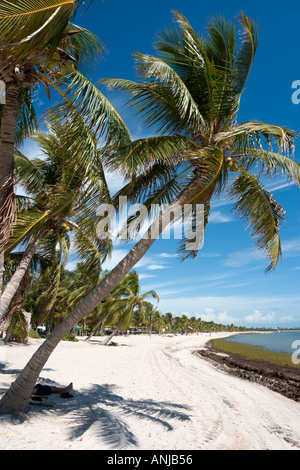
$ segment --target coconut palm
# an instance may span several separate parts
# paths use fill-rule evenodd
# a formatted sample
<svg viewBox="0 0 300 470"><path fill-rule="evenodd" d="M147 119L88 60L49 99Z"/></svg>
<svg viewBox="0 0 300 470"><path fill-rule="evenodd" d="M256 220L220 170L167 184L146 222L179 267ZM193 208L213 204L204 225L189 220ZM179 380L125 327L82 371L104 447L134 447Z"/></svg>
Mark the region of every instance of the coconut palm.
<svg viewBox="0 0 300 470"><path fill-rule="evenodd" d="M115 328L111 335L105 340L104 344L107 344L111 340L113 336L117 334L120 329L126 330L131 323L134 313L137 313L142 320L145 316L150 304L146 299L150 298L159 302L159 298L156 292L152 290L142 293L139 281L139 274L135 271L128 273L117 288L105 300L103 309L106 310L106 305L110 307L111 311L106 322L115 326Z"/></svg>
<svg viewBox="0 0 300 470"><path fill-rule="evenodd" d="M259 171L269 177L281 172L299 185L300 181L299 165L291 158L296 133L283 127L254 121L238 124L237 117L241 98L255 55L258 38L255 23L243 14L239 20L242 36L237 36L235 25L220 18L211 21L208 28L208 37L203 38L196 34L184 15L175 13L177 28L161 33L155 45L160 57L137 54L137 67L142 79L140 83L123 80L109 80L111 88L119 88L130 94L130 102L138 114L143 117L148 125L155 125L159 133L156 137L135 141L118 149L112 146L106 151L105 158L108 169L121 172L131 180L120 194L126 195L130 201L163 204L168 204L127 255L72 312L57 328L31 359L0 403L1 411L24 410L35 382L44 364L63 336L115 288L125 276L145 254L170 222L174 209L185 204L205 204L206 218L212 197L218 197L226 187L230 197L235 200L235 211L246 220L259 249L263 250L269 259L269 270L275 269L281 253L279 229L284 217L281 207L264 188L255 171ZM181 247L183 255L196 256L197 248L185 253L185 241Z"/></svg>
<svg viewBox="0 0 300 470"><path fill-rule="evenodd" d="M33 255L33 256L30 264L21 281L6 313L1 320L0 330L7 331L5 339L9 340L8 328L16 312L20 312L23 307L27 312L32 310L27 310L27 305L25 306L28 291L31 291L33 285L36 284L39 272L47 270L51 261L38 253ZM6 256L5 261L5 267L3 279L4 285L8 284L19 266L24 254L24 251L15 251ZM20 199L18 195L16 199Z"/></svg>
<svg viewBox="0 0 300 470"><path fill-rule="evenodd" d="M165 321L166 327L170 329L171 331L173 327L173 314L172 312L168 312L163 316L165 317Z"/></svg>
<svg viewBox="0 0 300 470"><path fill-rule="evenodd" d="M111 89L121 89L130 95L129 102L148 125L155 126L162 135L134 142L117 153L106 154L107 164L110 169L125 171L131 181L115 196L126 195L132 201L137 199L147 206L154 203L170 203L182 190L186 192L195 186L190 195L184 198L186 204L204 204L207 217L212 197L218 197L224 189L235 204L234 210L248 225L259 249L265 252L270 261L267 270L274 270L281 255L279 228L284 219L284 210L265 189L259 179L258 174L273 178L279 171L300 185L300 166L289 157L293 149L296 133L280 126L253 121L238 124L237 117L242 93L254 58L258 39L254 23L243 14L239 20L242 27L242 45L237 44L235 26L221 18L211 21L208 27L209 34L207 40L197 36L186 18L175 12L175 20L179 26L179 30L166 31L159 36L155 45L160 55L156 57L136 53L137 68L142 80L141 84L124 80L104 80ZM197 249L187 253L182 249L183 256L193 256L197 254Z"/></svg>
<svg viewBox="0 0 300 470"><path fill-rule="evenodd" d="M5 315L23 277L28 269L33 256L37 250L53 261L43 274L47 281L47 286L40 299L39 303L47 305L41 309L46 312L43 321L52 309L58 292L63 267L68 262L71 239L78 255L85 263L90 272L96 272L99 281L101 256L104 260L103 243L96 238L95 225L98 219L96 215L98 204L108 196L108 189L104 180L100 178L101 168L101 163L96 147L93 156L93 169L88 168L78 160L69 144L70 133L66 139L65 127L60 124L54 116L48 124L48 133L38 132L34 138L39 144L45 158L29 159L19 151L15 152L16 177L29 194L28 203L18 215L13 231L5 252L9 253L17 247L25 244L26 248L19 265L7 285L2 296L0 311L0 319Z"/></svg>
<svg viewBox="0 0 300 470"><path fill-rule="evenodd" d="M151 304L153 303L149 303L145 306L142 319L142 324L146 325L147 326L149 330L149 335L151 340L152 331L153 327L153 319L155 315L157 310L158 310L156 305Z"/></svg>
<svg viewBox="0 0 300 470"><path fill-rule="evenodd" d="M103 52L103 46L93 34L73 23L74 14L83 1L79 0L29 0L25 2L21 0L2 0L0 7L0 80L5 86L5 103L0 105L0 152L1 156L0 163L0 252L2 252L8 238L15 209L13 184L14 176L14 148L37 127L37 118L32 103L32 95L38 91L40 83L44 85L49 97L51 86L60 91L59 81L68 70L76 70L82 62L93 63L95 55Z"/></svg>
<svg viewBox="0 0 300 470"><path fill-rule="evenodd" d="M166 326L164 317L163 316L161 312L157 309L155 309L152 319L152 325L154 329L158 331L159 335L162 329Z"/></svg>

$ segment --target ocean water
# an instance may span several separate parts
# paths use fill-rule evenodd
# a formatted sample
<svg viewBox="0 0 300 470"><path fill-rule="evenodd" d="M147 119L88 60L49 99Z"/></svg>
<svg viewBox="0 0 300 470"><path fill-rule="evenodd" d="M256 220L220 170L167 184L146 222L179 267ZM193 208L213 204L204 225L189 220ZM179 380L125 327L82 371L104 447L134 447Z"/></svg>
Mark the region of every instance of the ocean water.
<svg viewBox="0 0 300 470"><path fill-rule="evenodd" d="M288 354L292 354L300 350L300 330L295 331L286 331L276 332L269 334L242 334L227 338L225 340L230 341L262 347L276 352L283 352Z"/></svg>

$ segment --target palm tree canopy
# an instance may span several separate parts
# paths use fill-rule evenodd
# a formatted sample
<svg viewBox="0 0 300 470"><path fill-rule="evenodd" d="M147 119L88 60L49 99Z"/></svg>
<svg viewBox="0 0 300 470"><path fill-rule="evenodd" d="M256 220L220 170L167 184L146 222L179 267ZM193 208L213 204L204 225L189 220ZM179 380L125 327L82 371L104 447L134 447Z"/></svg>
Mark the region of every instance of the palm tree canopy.
<svg viewBox="0 0 300 470"><path fill-rule="evenodd" d="M17 146L38 127L37 120L32 101L33 85L40 83L44 84L49 98L51 85L62 93L62 91L58 85L61 79L68 71L78 69L79 65L83 69L90 69L98 57L103 55L105 47L97 37L85 29L73 24L74 14L83 1L65 0L30 0L26 2L19 0L12 2L8 0L2 0L0 7L0 78L8 85L15 82L20 88L18 124L16 142ZM3 110L3 105L0 105L0 123Z"/></svg>
<svg viewBox="0 0 300 470"><path fill-rule="evenodd" d="M144 319L149 306L152 305L147 299L159 301L159 298L156 292L152 290L142 293L139 281L139 274L134 270L127 274L119 285L105 300L104 311L109 309L109 314L107 318L107 324L117 325L119 328L126 329L129 325L135 312L138 312L140 319Z"/></svg>
<svg viewBox="0 0 300 470"><path fill-rule="evenodd" d="M206 37L197 34L182 13L174 12L174 18L177 28L168 29L158 34L154 45L158 55L136 54L136 68L141 81L137 82L121 79L109 79L101 80L111 89L121 90L129 95L128 103L147 126L156 128L158 135L121 146L118 150L108 147L103 156L106 166L112 171L119 171L128 178L129 182L116 196L116 204L119 195L126 195L130 201L144 203L148 208L152 204L170 204L197 177L197 186L192 195L186 200L185 204L205 204L205 224L208 220L211 198L220 196L224 189L235 204L234 210L246 223L258 248L266 254L270 262L268 270L274 269L281 254L279 230L284 218L284 210L264 187L260 180L261 176L269 178L281 173L298 185L300 184L300 165L293 160L294 142L297 136L295 132L284 127L256 121L250 121L239 124L237 118L242 95L256 52L258 41L257 25L243 13L238 20L240 31L238 32L235 24L220 17L209 21ZM197 250L185 251L185 239L179 248L183 258L197 255Z"/></svg>
<svg viewBox="0 0 300 470"><path fill-rule="evenodd" d="M45 271L46 288L40 299L47 314L51 310L58 294L63 269L68 262L71 245L79 261L84 262L90 276L94 281L93 288L99 282L101 270L101 263L110 252L111 244L100 240L96 237L97 211L98 204L109 196L109 192L105 182L101 177L101 162L96 144L91 159L87 161L77 158L70 141L70 134L66 134L64 127L53 114L48 122L48 133L39 132L32 138L39 143L43 158L37 158L29 159L17 149L15 153L16 179L26 191L28 196L17 197L18 205L18 212L10 238L6 247L6 255L36 239L40 238L37 254L51 262Z"/></svg>

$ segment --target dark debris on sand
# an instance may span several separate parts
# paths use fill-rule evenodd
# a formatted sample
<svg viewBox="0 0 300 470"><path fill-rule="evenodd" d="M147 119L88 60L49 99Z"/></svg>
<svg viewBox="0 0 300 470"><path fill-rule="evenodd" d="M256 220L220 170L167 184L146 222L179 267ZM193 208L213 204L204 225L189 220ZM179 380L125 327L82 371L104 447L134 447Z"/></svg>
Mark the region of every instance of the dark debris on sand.
<svg viewBox="0 0 300 470"><path fill-rule="evenodd" d="M222 370L234 376L260 384L297 402L300 402L300 369L279 366L271 363L260 361L254 361L239 355L231 353L222 354L218 351L213 349L212 344L208 344L206 349L196 351L202 357L213 361L213 363L218 365Z"/></svg>

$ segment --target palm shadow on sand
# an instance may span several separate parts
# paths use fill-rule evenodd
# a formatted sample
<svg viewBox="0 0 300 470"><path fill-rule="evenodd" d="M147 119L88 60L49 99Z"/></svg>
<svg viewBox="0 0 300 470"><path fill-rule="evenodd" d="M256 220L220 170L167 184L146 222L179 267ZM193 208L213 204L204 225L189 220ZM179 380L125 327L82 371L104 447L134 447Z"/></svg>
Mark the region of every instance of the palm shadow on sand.
<svg viewBox="0 0 300 470"><path fill-rule="evenodd" d="M51 403L36 407L31 406L30 408L42 413L52 413L65 416L70 422L71 426L67 425L70 440L80 439L84 433L93 427L94 436L112 448L123 448L135 446L138 444L137 437L130 431L128 423L126 421L126 416L133 416L146 422L148 421L156 423L169 431L173 430L172 420L186 421L190 420L188 413L189 408L186 406L169 402L159 402L151 400L139 400L127 399L116 393L116 386L107 384L101 385L95 384L83 391L71 393L74 395L72 399L63 399L58 396L51 396Z"/></svg>

